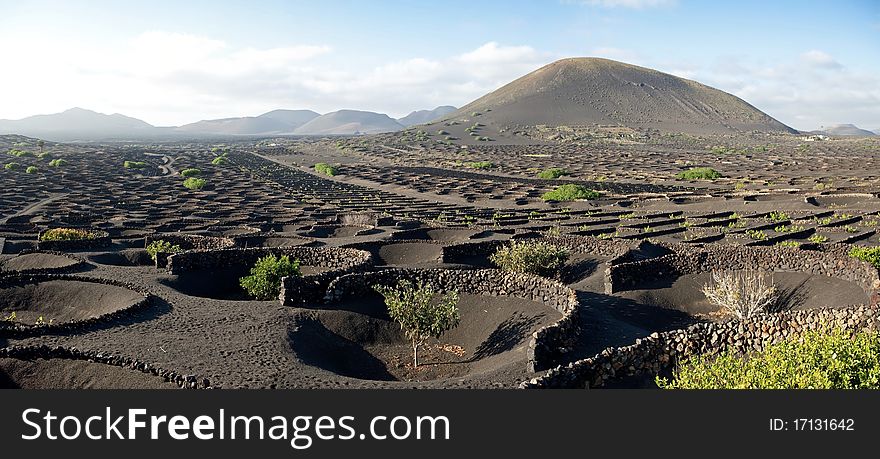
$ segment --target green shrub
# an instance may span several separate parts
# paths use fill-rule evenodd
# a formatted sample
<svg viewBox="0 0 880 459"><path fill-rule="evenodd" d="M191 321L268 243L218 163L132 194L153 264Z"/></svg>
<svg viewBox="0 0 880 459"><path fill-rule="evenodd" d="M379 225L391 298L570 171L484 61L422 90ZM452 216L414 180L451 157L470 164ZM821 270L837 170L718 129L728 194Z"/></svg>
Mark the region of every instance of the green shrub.
<svg viewBox="0 0 880 459"><path fill-rule="evenodd" d="M773 211L768 215L768 219L772 222L777 223L787 221L789 220L789 216L787 213L780 211Z"/></svg>
<svg viewBox="0 0 880 459"><path fill-rule="evenodd" d="M38 172L38 168L35 166L30 166L26 168L25 172L29 174L34 174Z"/></svg>
<svg viewBox="0 0 880 459"><path fill-rule="evenodd" d="M90 240L98 238L99 234L93 231L77 228L55 228L44 231L39 237L40 241L61 241L84 240Z"/></svg>
<svg viewBox="0 0 880 459"><path fill-rule="evenodd" d="M48 164L49 166L54 167L60 167L66 164L66 160L62 159L52 159Z"/></svg>
<svg viewBox="0 0 880 459"><path fill-rule="evenodd" d="M543 200L548 201L556 201L565 202L585 199L586 200L590 200L597 199L600 195L599 193L584 186L575 184L566 184L558 187L552 191L545 193L542 197Z"/></svg>
<svg viewBox="0 0 880 459"><path fill-rule="evenodd" d="M181 171L180 170L180 175L184 177L197 177L202 175L202 171L200 169L194 168L188 168Z"/></svg>
<svg viewBox="0 0 880 459"><path fill-rule="evenodd" d="M314 164L314 170L319 173L329 176L334 176L338 174L338 167L322 162Z"/></svg>
<svg viewBox="0 0 880 459"><path fill-rule="evenodd" d="M431 337L440 338L442 334L458 325L460 318L457 306L458 300L457 292L450 292L436 300L437 293L432 285L421 282L414 284L406 279L398 281L396 286L373 285L373 288L383 296L390 317L400 324L406 335L411 341L413 352L413 360L414 368L418 368L418 347Z"/></svg>
<svg viewBox="0 0 880 459"><path fill-rule="evenodd" d="M829 238L827 236L816 234L812 234L808 239L810 242L818 244L828 242Z"/></svg>
<svg viewBox="0 0 880 459"><path fill-rule="evenodd" d="M30 152L24 151L16 149L12 149L8 151L8 154L19 158L24 157L29 157L34 155Z"/></svg>
<svg viewBox="0 0 880 459"><path fill-rule="evenodd" d="M224 156L217 156L210 162L214 165L223 165L228 163L228 159Z"/></svg>
<svg viewBox="0 0 880 459"><path fill-rule="evenodd" d="M711 168L703 167L698 167L683 171L677 174L676 177L680 179L691 180L714 180L723 176L717 171Z"/></svg>
<svg viewBox="0 0 880 459"><path fill-rule="evenodd" d="M562 176L569 175L569 174L565 169L561 168L551 168L544 170L537 174L538 178L545 179L556 179Z"/></svg>
<svg viewBox="0 0 880 459"><path fill-rule="evenodd" d="M489 161L478 161L472 162L465 163L465 166L469 168L474 169L482 170L494 168L495 164Z"/></svg>
<svg viewBox="0 0 880 459"><path fill-rule="evenodd" d="M156 262L157 260L157 255L160 253L166 253L170 254L179 253L183 251L179 245L172 244L169 242L162 240L157 240L152 242L146 246L146 251L153 261Z"/></svg>
<svg viewBox="0 0 880 459"><path fill-rule="evenodd" d="M123 166L127 169L142 169L148 167L148 165L146 162L134 161L124 161Z"/></svg>
<svg viewBox="0 0 880 459"><path fill-rule="evenodd" d="M761 241L768 239L768 238L767 234L763 231L759 230L752 230L750 229L745 232L748 237L754 240L758 240Z"/></svg>
<svg viewBox="0 0 880 459"><path fill-rule="evenodd" d="M200 190L207 184L207 180L201 178L193 177L189 177L184 180L183 185L187 188L191 190Z"/></svg>
<svg viewBox="0 0 880 459"><path fill-rule="evenodd" d="M676 371L671 381L661 378L657 379L658 386L669 389L851 389L880 388L880 336L875 332L862 332L853 334L839 330L827 332L809 332L803 335L802 340L791 339L766 346L763 351L750 354L746 358L728 349L716 356L697 356L685 360Z"/></svg>
<svg viewBox="0 0 880 459"><path fill-rule="evenodd" d="M867 262L880 269L880 246L875 247L854 247L850 249L849 256Z"/></svg>
<svg viewBox="0 0 880 459"><path fill-rule="evenodd" d="M16 170L20 168L20 164L19 163L11 162L9 163L8 163L3 167L7 170Z"/></svg>
<svg viewBox="0 0 880 459"><path fill-rule="evenodd" d="M490 257L490 261L504 271L535 274L545 276L553 276L563 265L569 256L566 250L546 241L516 241L511 244L500 248Z"/></svg>
<svg viewBox="0 0 880 459"><path fill-rule="evenodd" d="M42 152L37 155L37 158L42 160L45 159L51 159L52 157L51 153L49 152Z"/></svg>
<svg viewBox="0 0 880 459"><path fill-rule="evenodd" d="M259 259L250 271L250 275L240 279L240 286L249 294L253 297L259 300L270 300L279 296L281 287L281 278L300 275L300 260L291 261L287 255L277 257L274 255L268 255Z"/></svg>

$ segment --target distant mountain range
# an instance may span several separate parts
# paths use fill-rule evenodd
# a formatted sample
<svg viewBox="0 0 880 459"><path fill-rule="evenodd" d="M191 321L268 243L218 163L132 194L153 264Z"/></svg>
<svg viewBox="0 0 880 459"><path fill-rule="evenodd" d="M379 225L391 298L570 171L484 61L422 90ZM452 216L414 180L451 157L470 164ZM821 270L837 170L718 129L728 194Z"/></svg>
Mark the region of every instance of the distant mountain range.
<svg viewBox="0 0 880 459"><path fill-rule="evenodd" d="M224 137L229 136L318 135L359 135L400 131L420 124L428 131L440 131L462 143L495 142L528 142L537 127L596 129L621 128L702 135L759 133L799 133L736 96L697 82L647 68L600 58L570 58L557 61L519 78L473 101L460 109L449 106L415 111L399 119L370 111L342 110L321 114L308 110L274 110L260 115L200 121L177 127L156 127L142 121L119 114L106 115L78 108L51 115L41 115L13 121L0 119L0 133L21 134L55 141L117 139ZM817 132L837 136L872 136L877 134L849 124L826 127Z"/></svg>
<svg viewBox="0 0 880 459"><path fill-rule="evenodd" d="M453 106L440 106L432 110L424 110L414 111L404 117L398 119L397 121L405 127L428 123L440 119L446 115L454 112L458 109Z"/></svg>
<svg viewBox="0 0 880 459"><path fill-rule="evenodd" d="M880 135L880 130L874 132L859 128L852 124L839 124L827 127L822 127L818 130L811 132L817 134L824 134L834 136L871 136Z"/></svg>
<svg viewBox="0 0 880 459"><path fill-rule="evenodd" d="M353 110L340 110L322 115L310 110L275 110L256 116L204 120L176 127L157 127L143 121L119 114L108 115L80 108L74 108L55 114L33 116L18 120L0 120L0 134L18 134L58 141L194 137L294 135L346 135L369 134L398 131L412 125L433 120L455 110L455 107L444 106L431 110L415 111L400 120L396 120L384 114Z"/></svg>

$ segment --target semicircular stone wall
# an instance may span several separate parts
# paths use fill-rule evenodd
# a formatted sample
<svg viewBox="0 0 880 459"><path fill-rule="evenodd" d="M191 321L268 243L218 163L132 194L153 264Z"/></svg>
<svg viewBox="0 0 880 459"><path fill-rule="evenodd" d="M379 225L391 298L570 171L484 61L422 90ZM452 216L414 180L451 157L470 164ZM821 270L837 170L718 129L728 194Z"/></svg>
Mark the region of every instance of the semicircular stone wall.
<svg viewBox="0 0 880 459"><path fill-rule="evenodd" d="M343 275L329 284L324 300L330 304L346 297L371 294L373 285L394 283L401 279L431 283L444 290L456 290L460 293L491 296L511 296L545 304L561 313L563 317L555 323L536 331L530 340L528 362L530 372L551 368L559 362L563 353L572 346L578 319L578 300L575 292L561 283L542 277L490 269L464 270L434 269L389 269L380 271Z"/></svg>
<svg viewBox="0 0 880 459"><path fill-rule="evenodd" d="M768 345L796 337L808 331L839 329L855 331L880 329L880 310L875 306L864 305L850 308L825 308L761 315L745 320L736 320L695 324L687 328L652 334L628 346L607 349L592 357L556 367L540 377L521 383L520 388L598 388L622 377L643 376L655 376L670 372L677 363L695 355L714 354L726 349L731 349L742 354L760 351Z"/></svg>

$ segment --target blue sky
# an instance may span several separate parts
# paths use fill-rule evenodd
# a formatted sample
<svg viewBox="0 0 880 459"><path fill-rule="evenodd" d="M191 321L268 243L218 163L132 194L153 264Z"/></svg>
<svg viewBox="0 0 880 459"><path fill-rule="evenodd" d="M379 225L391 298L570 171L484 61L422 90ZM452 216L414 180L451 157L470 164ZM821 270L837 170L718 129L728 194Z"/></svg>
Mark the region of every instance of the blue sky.
<svg viewBox="0 0 880 459"><path fill-rule="evenodd" d="M828 124L851 122L869 129L880 129L880 5L879 1L731 1L647 0L447 1L303 1L199 2L19 1L0 0L0 58L17 63L0 74L0 118L17 118L79 106L105 112L121 112L158 125L180 124L206 118L257 114L276 108L309 108L322 112L343 108L374 110L400 117L409 111L444 104L461 105L534 69L565 56L602 56L649 67L699 81L735 94L793 127L810 130Z"/></svg>

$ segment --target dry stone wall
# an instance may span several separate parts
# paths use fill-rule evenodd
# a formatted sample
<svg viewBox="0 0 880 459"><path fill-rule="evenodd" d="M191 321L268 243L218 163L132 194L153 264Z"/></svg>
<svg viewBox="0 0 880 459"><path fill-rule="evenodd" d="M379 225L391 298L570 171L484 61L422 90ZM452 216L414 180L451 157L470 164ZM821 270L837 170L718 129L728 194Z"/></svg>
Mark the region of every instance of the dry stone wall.
<svg viewBox="0 0 880 459"><path fill-rule="evenodd" d="M729 348L744 354L763 350L768 345L797 337L808 331L839 329L855 331L864 330L877 330L880 323L880 310L875 306L857 306L859 307L833 309L827 308L761 315L750 319L696 324L684 329L652 334L629 346L607 349L592 357L554 368L544 375L521 384L521 388L597 388L623 377L642 376L655 376L670 372L678 362L696 355L711 355Z"/></svg>
<svg viewBox="0 0 880 459"><path fill-rule="evenodd" d="M560 312L563 316L559 321L535 332L529 342L529 371L541 371L557 364L565 352L572 346L579 318L577 314L578 302L575 292L561 283L541 277L490 269L463 270L427 269L390 269L365 273L345 275L331 282L326 291L325 301L329 303L337 302L347 297L371 294L373 285L379 284L392 285L401 279L430 283L445 291L453 290L467 294L493 296L511 296L542 303Z"/></svg>

